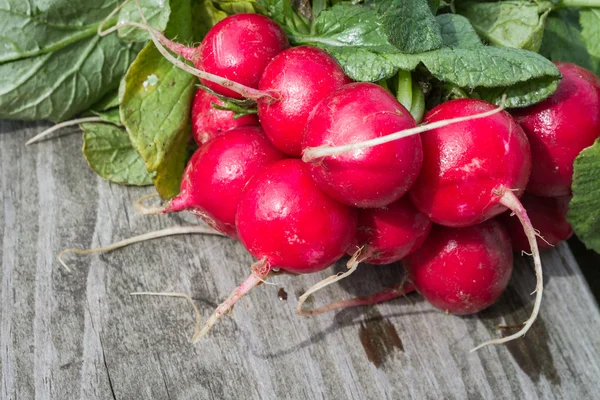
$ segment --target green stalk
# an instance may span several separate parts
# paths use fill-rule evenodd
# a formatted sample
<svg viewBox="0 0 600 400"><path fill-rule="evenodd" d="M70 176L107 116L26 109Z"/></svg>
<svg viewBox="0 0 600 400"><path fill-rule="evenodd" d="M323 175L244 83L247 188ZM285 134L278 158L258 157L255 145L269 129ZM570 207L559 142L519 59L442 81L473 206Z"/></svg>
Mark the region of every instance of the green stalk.
<svg viewBox="0 0 600 400"><path fill-rule="evenodd" d="M412 106L413 96L413 85L411 73L410 71L399 70L397 75L398 83L396 89L396 98L407 110L411 110Z"/></svg>

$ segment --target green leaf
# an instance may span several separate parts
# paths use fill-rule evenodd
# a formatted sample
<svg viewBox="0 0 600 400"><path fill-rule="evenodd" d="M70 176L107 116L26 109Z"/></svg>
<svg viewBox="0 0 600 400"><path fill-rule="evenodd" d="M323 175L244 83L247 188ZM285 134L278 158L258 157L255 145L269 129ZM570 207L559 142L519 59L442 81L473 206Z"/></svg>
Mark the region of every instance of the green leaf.
<svg viewBox="0 0 600 400"><path fill-rule="evenodd" d="M575 160L574 165L573 181L572 185L573 197L569 205L569 209L567 217L579 239L588 247L600 253L600 139L594 145L583 150Z"/></svg>
<svg viewBox="0 0 600 400"><path fill-rule="evenodd" d="M0 4L0 63L55 52L72 44L95 36L99 24L117 5L117 0L80 1L62 0L34 0L30 1L16 0L2 0Z"/></svg>
<svg viewBox="0 0 600 400"><path fill-rule="evenodd" d="M97 111L102 112L100 111L105 111L119 106L119 101L118 90L109 93L103 97L91 107L91 110Z"/></svg>
<svg viewBox="0 0 600 400"><path fill-rule="evenodd" d="M483 46L481 41L475 30L467 18L456 14L442 14L436 17L441 29L442 38L444 47L451 47L470 48Z"/></svg>
<svg viewBox="0 0 600 400"><path fill-rule="evenodd" d="M411 55L402 54L393 46L389 43L386 33L378 21L378 17L373 10L365 6L340 4L321 12L313 25L313 31L311 35L303 35L297 34L290 37L295 44L311 44L323 48L333 55L340 63L348 75L354 80L374 82L391 77L397 73L398 69L412 70L418 65L419 59Z"/></svg>
<svg viewBox="0 0 600 400"><path fill-rule="evenodd" d="M122 126L120 115L120 111L118 107L106 110L98 111L91 109L90 112L95 115L101 118L106 122L115 125Z"/></svg>
<svg viewBox="0 0 600 400"><path fill-rule="evenodd" d="M194 21L192 25L193 37L194 41L201 41L211 27L221 20L227 17L227 13L216 8L211 0L192 0L192 20Z"/></svg>
<svg viewBox="0 0 600 400"><path fill-rule="evenodd" d="M196 78L174 66L161 55L151 42L140 53L126 74L124 91L121 101L121 119L129 132L132 144L144 160L147 170L154 174L154 183L159 194L164 198L170 198L178 194L187 154L186 147L190 132L190 109L195 87ZM181 0L171 0L171 17L165 33L167 37L177 37L181 42L192 38L191 10L189 1Z"/></svg>
<svg viewBox="0 0 600 400"><path fill-rule="evenodd" d="M115 183L142 186L152 184L152 176L147 172L142 159L132 146L128 133L122 128L110 124L100 123L88 123L80 125L84 133L83 154L91 168L105 180Z"/></svg>
<svg viewBox="0 0 600 400"><path fill-rule="evenodd" d="M296 43L308 43L323 48L335 57L353 80L375 82L392 77L400 70L413 71L421 62L437 80L471 91L475 90L497 103L504 93L508 96L506 106L519 107L533 104L548 96L555 89L560 76L556 67L548 60L533 52L517 49L483 46L469 23L464 17L453 15L443 15L438 17L442 40L446 45L440 49L414 54L403 53L390 44L375 12L370 7L341 4L321 12L315 23L312 35L293 35L292 40Z"/></svg>
<svg viewBox="0 0 600 400"><path fill-rule="evenodd" d="M434 16L427 0L372 0L367 3L374 6L377 11L378 19L388 37L391 44L398 48L400 52L412 54L438 49L442 46L442 39L439 25Z"/></svg>
<svg viewBox="0 0 600 400"><path fill-rule="evenodd" d="M168 0L138 0L140 6L149 25L162 32L165 30L171 12ZM119 22L126 21L143 23L137 7L134 1L130 1L119 11L118 18ZM119 37L125 41L146 41L150 39L149 35L141 29L129 27L124 27L119 29Z"/></svg>
<svg viewBox="0 0 600 400"><path fill-rule="evenodd" d="M444 48L437 51L423 54L421 58L425 66L437 79L455 84L460 87L473 89L479 87L505 87L525 82L534 79L547 77L556 80L560 79L560 74L555 66L548 60L536 53L518 49L502 48L490 46L485 46L477 48Z"/></svg>
<svg viewBox="0 0 600 400"><path fill-rule="evenodd" d="M548 17L542 45L540 53L551 60L575 63L600 75L600 55L595 56L589 53L582 35L579 19L579 11L575 10L566 10L562 9L554 12Z"/></svg>
<svg viewBox="0 0 600 400"><path fill-rule="evenodd" d="M581 37L591 58L595 59L592 70L600 77L600 9L582 9L580 12L580 23L582 28Z"/></svg>
<svg viewBox="0 0 600 400"><path fill-rule="evenodd" d="M216 8L224 12L229 15L241 13L259 13L263 8L256 1L248 0L214 0L213 3Z"/></svg>
<svg viewBox="0 0 600 400"><path fill-rule="evenodd" d="M58 51L0 64L0 118L31 120L48 119L54 121L65 120L87 109L107 94L117 89L119 82L137 51L137 46L130 44L122 43L115 33L102 38L95 36L79 41Z"/></svg>
<svg viewBox="0 0 600 400"><path fill-rule="evenodd" d="M549 7L544 7L532 2L520 1L503 1L499 2L480 2L458 3L458 12L468 18L478 33L492 44L505 47L518 48L529 50L536 52L540 49L544 32L545 21L550 11Z"/></svg>

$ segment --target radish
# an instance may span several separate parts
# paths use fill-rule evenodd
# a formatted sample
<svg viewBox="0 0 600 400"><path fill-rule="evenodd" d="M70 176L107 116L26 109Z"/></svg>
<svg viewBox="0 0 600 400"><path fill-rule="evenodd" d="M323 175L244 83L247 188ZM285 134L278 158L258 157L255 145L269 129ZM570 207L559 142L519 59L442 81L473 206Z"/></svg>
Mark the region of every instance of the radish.
<svg viewBox="0 0 600 400"><path fill-rule="evenodd" d="M418 136L412 136L375 147L320 159L313 159L304 155L303 160L310 163L311 176L323 191L340 202L357 207L383 207L397 200L408 191L417 178L422 162L422 152L421 141ZM370 83L354 83L345 86L332 93L318 104L311 113L304 135L303 148L353 143L380 137L405 129L415 127L416 123L411 115L389 92L377 85Z"/></svg>
<svg viewBox="0 0 600 400"><path fill-rule="evenodd" d="M309 167L300 160L288 159L274 163L248 183L238 207L236 219L236 225L240 240L246 248L258 261L253 265L251 274L213 313L198 336L197 340L207 333L220 317L229 311L239 299L264 280L271 271L278 269L293 273L310 273L322 270L334 263L346 252L356 232L357 219L355 210L330 198L320 191L310 177Z"/></svg>
<svg viewBox="0 0 600 400"><path fill-rule="evenodd" d="M181 191L179 195L172 199L163 207L140 209L143 214L151 214L175 212L186 210L199 216L212 227L232 238L237 238L235 223L236 211L244 188L250 179L273 163L283 158L283 154L273 147L265 136L260 127L247 126L232 129L224 135L214 138L196 151L186 166L181 185Z"/></svg>
<svg viewBox="0 0 600 400"><path fill-rule="evenodd" d="M407 257L406 263L409 280L420 294L434 306L450 313L461 315L477 313L493 304L504 291L510 279L513 267L513 258L509 235L501 224L495 220L489 220L480 224L464 228L452 228L435 225L422 247Z"/></svg>
<svg viewBox="0 0 600 400"><path fill-rule="evenodd" d="M420 247L427 237L432 225L431 221L419 212L415 208L406 196L385 207L374 209L359 209L358 214L358 224L357 233L351 248L356 249L362 247L366 258L362 261L371 264L390 264L400 260Z"/></svg>
<svg viewBox="0 0 600 400"><path fill-rule="evenodd" d="M245 98L255 100L262 98L275 98L277 93L262 92L256 89L264 69L274 56L288 47L289 43L284 31L272 19L256 14L237 14L224 18L209 30L200 46L190 47L171 41L160 32L149 25L137 0L135 1L143 23L121 21L111 28L104 30L104 24L115 15L122 6L128 2L127 0L113 10L98 26L98 35L103 37L123 27L134 27L147 31L158 51L175 66L200 78L202 83L217 93L226 96L239 99ZM195 68L174 57L166 48L194 64Z"/></svg>
<svg viewBox="0 0 600 400"><path fill-rule="evenodd" d="M346 84L351 82L335 59L323 50L306 46L301 46L285 50L277 55L267 66L260 80L258 90L279 93L278 101L273 101L266 98L258 100L258 111L261 124L267 136L278 149L291 156L300 157L303 133L310 112L316 105L320 101L330 93Z"/></svg>
<svg viewBox="0 0 600 400"><path fill-rule="evenodd" d="M526 192L521 199L521 201L529 216L533 225L538 231L537 246L541 249L549 248L569 238L573 232L572 228L566 217L571 196L555 197L541 197L532 195ZM504 224L508 231L512 242L512 246L514 251L529 253L531 251L527 237L524 235L523 230L517 218L513 218L509 210L500 216L501 220Z"/></svg>
<svg viewBox="0 0 600 400"><path fill-rule="evenodd" d="M540 196L556 197L570 195L574 160L583 149L592 145L600 135L600 79L591 72L574 64L558 62L556 64L563 77L556 91L548 98L542 102L522 110L516 110L512 113L525 131L531 144L532 156L535 161L527 188L530 193Z"/></svg>
<svg viewBox="0 0 600 400"><path fill-rule="evenodd" d="M172 48L176 53L193 62L197 68L239 83L252 88L257 88L261 77L268 63L279 53L289 46L288 40L282 28L269 18L256 14L235 14L220 21L208 32L198 48ZM242 98L238 93L206 79L200 79L203 84L220 94L235 98Z"/></svg>
<svg viewBox="0 0 600 400"><path fill-rule="evenodd" d="M215 108L214 105L223 106L223 102L216 96L209 93L202 89L198 89L193 100L191 110L192 132L194 139L199 146L205 143L212 138L220 135L231 129L242 126L253 125L259 125L256 115L248 114L235 119L233 111L223 110Z"/></svg>
<svg viewBox="0 0 600 400"><path fill-rule="evenodd" d="M532 249L537 280L536 297L532 314L519 332L504 338L487 342L480 346L506 342L522 336L527 332L539 313L543 290L542 268L534 228L517 196L523 194L531 169L531 154L529 144L523 131L508 113L503 111L487 117L462 122L432 130L422 135L424 162L419 178L410 191L410 196L417 209L436 223L451 227L465 227L481 223L508 209L512 210L519 218ZM459 116L466 116L494 109L493 105L484 101L471 99L457 99L442 104L429 111L424 120L430 124Z"/></svg>
<svg viewBox="0 0 600 400"><path fill-rule="evenodd" d="M308 297L324 287L345 278L354 272L361 262L375 264L390 264L400 260L420 247L425 240L431 228L431 221L417 211L408 199L405 197L383 208L358 210L358 223L357 232L354 238L353 243L347 252L353 256L347 264L348 272L340 273L327 278L314 285L301 296L297 305L297 313L301 315L314 315L330 309L331 305L311 310L305 310L301 307ZM379 296L376 301L384 301Z"/></svg>

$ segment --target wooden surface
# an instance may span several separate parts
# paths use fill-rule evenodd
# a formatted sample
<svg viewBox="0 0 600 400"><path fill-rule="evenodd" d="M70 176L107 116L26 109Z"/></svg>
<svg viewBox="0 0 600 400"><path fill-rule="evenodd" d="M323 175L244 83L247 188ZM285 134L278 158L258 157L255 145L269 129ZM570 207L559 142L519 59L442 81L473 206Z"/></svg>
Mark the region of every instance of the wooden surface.
<svg viewBox="0 0 600 400"><path fill-rule="evenodd" d="M385 304L309 318L296 317L294 309L298 293L333 271L301 277L278 276L271 279L278 284L258 287L196 347L189 344L194 322L192 309L183 299L129 296L133 291L181 291L193 295L204 317L249 273L250 258L240 245L224 238L191 236L160 239L100 256L70 256L71 275L60 267L55 257L63 248L98 246L155 229L196 222L188 215L142 217L133 212L132 202L152 189L114 186L95 176L81 156L81 137L75 134L27 148L23 143L48 124L0 122L0 305L0 399L302 399L497 398L518 399L535 398L584 399L597 397L600 390L600 311L566 244L542 255L547 281L541 315L526 338L505 346L486 348L472 355L468 352L474 345L501 334L495 326L522 322L530 312L534 279L529 260L518 258L510 287L495 306L475 317L454 317L438 312L414 295ZM355 275L318 295L318 304L372 291L395 284L401 276L398 267L362 267ZM285 302L277 297L281 287L290 294Z"/></svg>

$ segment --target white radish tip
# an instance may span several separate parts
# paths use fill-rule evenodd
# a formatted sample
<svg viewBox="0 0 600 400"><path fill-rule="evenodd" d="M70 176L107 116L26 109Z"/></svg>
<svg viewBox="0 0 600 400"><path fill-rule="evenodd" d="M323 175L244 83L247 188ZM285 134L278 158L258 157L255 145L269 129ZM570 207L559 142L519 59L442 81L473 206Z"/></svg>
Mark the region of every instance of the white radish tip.
<svg viewBox="0 0 600 400"><path fill-rule="evenodd" d="M134 292L129 294L132 296L142 296L140 295L153 296L178 297L183 298L188 301L188 303L192 305L195 315L195 328L191 340L192 343L195 343L197 335L199 334L201 325L201 316L200 312L193 299L188 295L184 293L178 292Z"/></svg>
<svg viewBox="0 0 600 400"><path fill-rule="evenodd" d="M306 316L314 315L318 309L319 310L327 308L327 306L320 307L317 309L311 309L307 310L303 309L303 306L309 296L321 289L351 275L366 258L364 255L361 257L364 246L357 250L346 264L348 271L335 274L324 279L311 287L299 298L296 309L297 315Z"/></svg>
<svg viewBox="0 0 600 400"><path fill-rule="evenodd" d="M52 133L63 128L84 123L97 122L106 122L102 118L98 117L88 117L66 121L55 125L45 130L39 134L35 136L26 142L26 146L30 145L34 143L39 142L43 140Z"/></svg>
<svg viewBox="0 0 600 400"><path fill-rule="evenodd" d="M172 227L132 237L103 247L97 248L85 249L71 248L61 251L57 258L60 263L68 272L72 272L63 259L64 255L72 253L83 255L102 253L108 252L137 243L158 238L176 235L187 234L206 234L211 235L224 236L223 234L208 226L202 225L197 226L180 226Z"/></svg>
<svg viewBox="0 0 600 400"><path fill-rule="evenodd" d="M235 288L224 302L220 304L206 322L204 327L194 337L192 343L194 344L200 341L210 330L222 316L228 314L239 300L254 288L264 281L271 271L271 267L266 259L262 259L252 264L252 273L236 288Z"/></svg>

